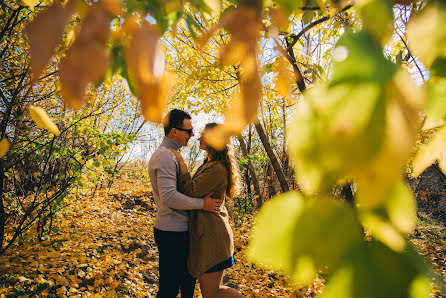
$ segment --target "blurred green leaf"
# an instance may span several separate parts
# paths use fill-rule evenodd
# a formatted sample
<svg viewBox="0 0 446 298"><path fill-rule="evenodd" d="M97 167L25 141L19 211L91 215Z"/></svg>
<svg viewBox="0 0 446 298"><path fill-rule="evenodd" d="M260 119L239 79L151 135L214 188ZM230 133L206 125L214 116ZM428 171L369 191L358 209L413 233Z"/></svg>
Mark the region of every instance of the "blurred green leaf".
<svg viewBox="0 0 446 298"><path fill-rule="evenodd" d="M430 139L428 143L423 146L416 154L413 166L413 175L416 176L420 175L423 171L438 159L442 158L441 153L445 150L446 146L446 127L442 127L441 129L437 131L435 135Z"/></svg>
<svg viewBox="0 0 446 298"><path fill-rule="evenodd" d="M443 24L446 17L446 7L439 2L437 3L432 3L427 7L418 15L411 19L407 27L407 35L410 42L409 46L427 67L429 68L436 59L440 56L446 56L446 28Z"/></svg>
<svg viewBox="0 0 446 298"><path fill-rule="evenodd" d="M247 254L250 259L267 265L271 265L288 272L292 271L293 246L293 241L295 225L297 219L302 210L303 204L303 197L297 192L287 192L276 197L268 202L263 206L258 215L256 224Z"/></svg>
<svg viewBox="0 0 446 298"><path fill-rule="evenodd" d="M436 121L440 121L446 119L446 77L431 77L427 83L429 95L428 100L427 109L427 113L432 120L436 122Z"/></svg>
<svg viewBox="0 0 446 298"><path fill-rule="evenodd" d="M267 63L262 66L262 70L267 73L271 72L272 70L273 64L271 63Z"/></svg>
<svg viewBox="0 0 446 298"><path fill-rule="evenodd" d="M433 274L425 263L422 257L418 255L412 247L401 253L396 253L378 242L373 242L369 243L364 243L351 253L346 261L334 275L328 283L324 292L320 297L324 298L345 297L390 297L395 298L402 297L417 297L410 294L416 294L413 290L414 286L417 293L430 293L429 283L421 282L422 276L431 276Z"/></svg>
<svg viewBox="0 0 446 298"><path fill-rule="evenodd" d="M274 266L287 272L293 280L302 283L307 283L311 281L317 271L329 273L338 265L343 262L343 257L349 253L350 249L358 244L362 238L361 229L352 209L339 201L317 198L308 199L304 202L301 196L295 192L280 195L264 206L259 214L252 241L247 255L255 261Z"/></svg>
<svg viewBox="0 0 446 298"><path fill-rule="evenodd" d="M388 38L392 33L393 29L393 11L392 2L387 0L373 0L371 1L364 1L365 5L360 5L359 9L362 19L365 28L374 36L377 41L382 42L386 42Z"/></svg>
<svg viewBox="0 0 446 298"><path fill-rule="evenodd" d="M125 6L128 14L130 14L136 11L142 10L143 7L142 2L143 1L137 0L124 0Z"/></svg>
<svg viewBox="0 0 446 298"><path fill-rule="evenodd" d="M393 225L402 233L411 233L414 229L416 224L417 218L417 211L416 200L413 193L405 183L399 182L394 187L389 195L389 197L386 201L386 208L389 214L389 218Z"/></svg>
<svg viewBox="0 0 446 298"><path fill-rule="evenodd" d="M311 23L312 20L315 14L312 10L306 10L302 17L302 22L303 20L304 24L308 24Z"/></svg>
<svg viewBox="0 0 446 298"><path fill-rule="evenodd" d="M446 55L443 57L441 57L435 60L430 69L430 75L433 77L446 77Z"/></svg>
<svg viewBox="0 0 446 298"><path fill-rule="evenodd" d="M289 14L294 11L300 9L303 5L304 7L304 1L302 0L278 0L277 3L285 10L287 14Z"/></svg>
<svg viewBox="0 0 446 298"><path fill-rule="evenodd" d="M317 270L329 274L338 266L343 263L343 259L362 239L362 233L359 222L356 217L352 209L347 205L339 201L331 199L315 198L310 198L305 201L305 206L295 224L292 249L293 251L293 261L302 256L307 256L311 258ZM294 267L294 271L300 268Z"/></svg>
<svg viewBox="0 0 446 298"><path fill-rule="evenodd" d="M383 54L382 49L378 43L374 41L370 34L364 31L356 33L349 32L344 34L339 40L333 52L333 58L335 62L333 64L333 75L330 84L332 86L341 83L352 82L350 83L370 82L385 83L389 81L397 69L396 65L386 59Z"/></svg>
<svg viewBox="0 0 446 298"><path fill-rule="evenodd" d="M340 84L330 88L323 85L313 88L306 93L305 100L298 105L289 133L293 137L289 139L290 156L294 159L298 181L304 192L311 193L334 186L339 179L343 179L375 158L381 147L384 135L385 121L385 111L383 93L380 86L376 83L364 84Z"/></svg>
<svg viewBox="0 0 446 298"><path fill-rule="evenodd" d="M417 217L416 201L413 194L406 184L399 180L395 185L393 185L380 201L379 205L372 209L369 206L364 200L363 195L364 193L359 190L356 196L358 207L363 225L371 234L374 237L387 245L392 249L396 251L402 251L406 245L405 234L412 232L416 225Z"/></svg>

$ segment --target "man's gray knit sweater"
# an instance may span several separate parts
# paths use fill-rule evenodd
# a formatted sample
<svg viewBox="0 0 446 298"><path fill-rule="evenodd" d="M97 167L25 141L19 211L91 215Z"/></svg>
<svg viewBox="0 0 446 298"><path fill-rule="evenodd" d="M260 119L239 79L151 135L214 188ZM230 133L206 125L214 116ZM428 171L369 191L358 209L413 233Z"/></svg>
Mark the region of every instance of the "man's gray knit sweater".
<svg viewBox="0 0 446 298"><path fill-rule="evenodd" d="M149 162L148 170L153 192L153 196L158 210L155 221L155 228L165 231L178 231L180 232L188 230L188 212L185 210L199 209L203 209L203 199L189 197L178 192L177 187L177 178L179 174L179 165L174 153L167 148L177 150L182 146L165 136L162 143L153 154Z"/></svg>

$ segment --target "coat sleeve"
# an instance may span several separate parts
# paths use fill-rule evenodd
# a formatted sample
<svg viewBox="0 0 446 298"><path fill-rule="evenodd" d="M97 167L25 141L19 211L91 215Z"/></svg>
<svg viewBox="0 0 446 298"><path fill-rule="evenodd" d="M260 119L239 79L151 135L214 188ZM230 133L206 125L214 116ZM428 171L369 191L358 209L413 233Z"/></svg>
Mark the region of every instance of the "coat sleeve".
<svg viewBox="0 0 446 298"><path fill-rule="evenodd" d="M192 179L190 173L186 173L179 176L178 183L178 190L182 193L188 196L202 198L216 190L220 186L225 183L227 183L227 172L224 166L220 163L212 163L212 164L205 166L205 168Z"/></svg>

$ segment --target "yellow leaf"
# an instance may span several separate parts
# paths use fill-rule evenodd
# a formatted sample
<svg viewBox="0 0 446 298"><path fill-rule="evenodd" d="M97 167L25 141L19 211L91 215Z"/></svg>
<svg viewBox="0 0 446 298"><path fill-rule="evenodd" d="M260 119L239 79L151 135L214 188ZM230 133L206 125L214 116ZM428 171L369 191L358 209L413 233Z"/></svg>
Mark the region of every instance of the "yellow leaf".
<svg viewBox="0 0 446 298"><path fill-rule="evenodd" d="M428 167L438 159L442 157L442 153L446 147L446 126L440 129L425 146L421 148L417 153L414 160L413 170L413 174L415 177L419 175ZM440 164L443 165L444 161Z"/></svg>
<svg viewBox="0 0 446 298"><path fill-rule="evenodd" d="M63 287L58 288L56 291L59 296L65 296L65 294L67 290L65 286L61 286Z"/></svg>
<svg viewBox="0 0 446 298"><path fill-rule="evenodd" d="M59 43L65 28L79 2L78 0L70 0L65 6L59 5L54 5L50 7L37 16L24 30L30 44L31 52L31 69L33 73L33 80L39 79L38 78L54 52ZM29 0L28 2L33 2L33 0Z"/></svg>
<svg viewBox="0 0 446 298"><path fill-rule="evenodd" d="M171 73L167 73L160 78L159 82L142 85L140 90L139 97L141 105L141 110L144 117L148 120L157 123L161 123L162 119L162 113L167 103L169 95L173 87L176 80L176 76Z"/></svg>
<svg viewBox="0 0 446 298"><path fill-rule="evenodd" d="M8 140L4 139L3 138L0 142L0 158L4 156L8 151L10 147L10 144Z"/></svg>
<svg viewBox="0 0 446 298"><path fill-rule="evenodd" d="M443 54L444 49L446 45L446 31L445 26L442 25L446 15L446 10L440 4L432 4L411 20L407 26L407 35L410 42L409 45L416 53L424 63L428 69L438 56Z"/></svg>
<svg viewBox="0 0 446 298"><path fill-rule="evenodd" d="M37 276L39 277L34 280L39 284L44 284L48 282L41 274L40 276Z"/></svg>
<svg viewBox="0 0 446 298"><path fill-rule="evenodd" d="M60 132L58 128L55 123L51 120L46 112L43 108L35 106L30 105L29 108L29 112L31 119L35 122L38 127L42 129L45 128L50 132L56 135L60 135Z"/></svg>
<svg viewBox="0 0 446 298"><path fill-rule="evenodd" d="M147 120L158 123L162 122L162 113L167 102L169 94L176 79L175 75L169 73L165 73L165 62L163 53L159 41L159 35L155 27L146 21L142 26L137 29L134 34L125 51L128 70L135 85L136 91L136 95L140 101L142 113Z"/></svg>
<svg viewBox="0 0 446 298"><path fill-rule="evenodd" d="M23 276L19 276L18 279L20 282L31 282L31 280Z"/></svg>
<svg viewBox="0 0 446 298"><path fill-rule="evenodd" d="M413 298L418 298L427 297L431 296L432 290L432 286L430 281L426 276L422 275L419 275L415 277L410 286L410 297Z"/></svg>
<svg viewBox="0 0 446 298"><path fill-rule="evenodd" d="M405 247L405 242L404 238L389 222L378 217L372 214L364 214L361 220L364 227L372 233L372 235L384 243L388 246L395 251L401 252Z"/></svg>
<svg viewBox="0 0 446 298"><path fill-rule="evenodd" d="M122 12L121 0L103 0L104 7L108 10L110 14L115 15L120 15Z"/></svg>
<svg viewBox="0 0 446 298"><path fill-rule="evenodd" d="M310 256L302 255L297 260L296 270L295 271L292 276L293 280L299 281L299 284L306 285L304 284L309 284L312 282L316 275L316 269L313 262L312 258Z"/></svg>
<svg viewBox="0 0 446 298"><path fill-rule="evenodd" d="M159 35L154 25L153 25L146 22L136 30L126 48L126 60L130 73L137 84L149 83L158 80L164 72L164 58L159 42Z"/></svg>
<svg viewBox="0 0 446 298"><path fill-rule="evenodd" d="M279 66L279 73L277 79L276 86L278 89L280 93L284 98L288 98L290 96L291 92L291 88L290 86L292 82L292 75L288 69L288 66L286 61L284 57L280 57Z"/></svg>
<svg viewBox="0 0 446 298"><path fill-rule="evenodd" d="M38 3L39 5L39 0L22 0L22 3L26 6L27 6L31 9L33 9Z"/></svg>
<svg viewBox="0 0 446 298"><path fill-rule="evenodd" d="M102 279L95 279L93 287L94 286L96 289L99 285L100 286L104 284L104 280Z"/></svg>
<svg viewBox="0 0 446 298"><path fill-rule="evenodd" d="M127 36L131 36L137 30L139 26L138 21L139 23L139 18L135 15L131 15L130 17L126 18L120 27L121 28L117 31L113 33L116 39L121 39L126 37Z"/></svg>
<svg viewBox="0 0 446 298"><path fill-rule="evenodd" d="M113 281L109 287L111 288L109 289L116 289L120 284L120 282L118 281Z"/></svg>
<svg viewBox="0 0 446 298"><path fill-rule="evenodd" d="M283 10L284 9L278 8L270 8L269 10L269 14L271 18L271 22L273 26L277 31L277 33L286 31L288 28L289 21L288 17Z"/></svg>
<svg viewBox="0 0 446 298"><path fill-rule="evenodd" d="M229 139L231 135L238 134L249 123L257 120L258 105L261 95L261 84L257 64L257 42L261 25L256 10L244 7L239 7L234 9L222 18L218 25L208 31L213 33L220 26L227 25L231 31L232 37L230 43L220 50L220 59L223 64L240 64L241 66L237 71L237 78L240 84L240 93L233 97L231 109L225 115L225 123L222 127L217 127L206 137L208 142L217 149L221 149Z"/></svg>
<svg viewBox="0 0 446 298"><path fill-rule="evenodd" d="M76 109L80 108L86 99L85 93L89 83L99 80L105 73L110 63L110 59L106 44L107 42L110 29L110 23L112 16L102 3L100 2L93 5L81 25L81 31L64 59L61 63L59 72L60 76L62 97L65 103L70 107Z"/></svg>

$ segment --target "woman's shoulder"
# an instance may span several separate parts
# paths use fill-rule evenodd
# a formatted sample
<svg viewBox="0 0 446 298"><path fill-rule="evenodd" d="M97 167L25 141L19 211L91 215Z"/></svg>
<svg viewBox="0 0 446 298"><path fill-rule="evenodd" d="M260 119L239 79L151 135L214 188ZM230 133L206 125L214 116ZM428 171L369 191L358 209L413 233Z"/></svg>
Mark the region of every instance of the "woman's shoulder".
<svg viewBox="0 0 446 298"><path fill-rule="evenodd" d="M220 172L223 171L227 171L226 167L225 166L222 161L209 161L203 166L207 169L211 169L211 170Z"/></svg>
<svg viewBox="0 0 446 298"><path fill-rule="evenodd" d="M227 170L223 163L220 161L207 161L203 166L194 176L203 175L214 177L215 179L219 178L226 179L227 175Z"/></svg>

